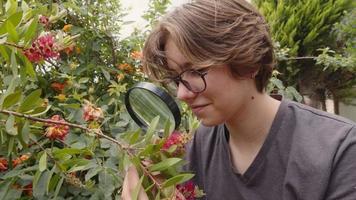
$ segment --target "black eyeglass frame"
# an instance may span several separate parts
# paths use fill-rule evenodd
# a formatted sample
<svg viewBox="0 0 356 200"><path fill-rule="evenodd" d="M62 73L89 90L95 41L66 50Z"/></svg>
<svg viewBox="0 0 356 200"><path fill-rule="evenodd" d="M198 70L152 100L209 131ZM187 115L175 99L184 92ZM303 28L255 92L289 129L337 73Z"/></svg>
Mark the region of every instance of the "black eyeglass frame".
<svg viewBox="0 0 356 200"><path fill-rule="evenodd" d="M207 86L207 84L205 78L205 77L208 73L211 68L212 67L204 67L206 68L196 69L188 69L183 71L176 76L174 77L168 78L176 83L177 87L179 87L179 83L181 83L190 91L194 93L201 93L205 91ZM204 83L204 87L202 90L198 91L194 91L190 85L189 82L182 79L182 75L188 71L196 73L201 77ZM202 71L204 72L201 72Z"/></svg>

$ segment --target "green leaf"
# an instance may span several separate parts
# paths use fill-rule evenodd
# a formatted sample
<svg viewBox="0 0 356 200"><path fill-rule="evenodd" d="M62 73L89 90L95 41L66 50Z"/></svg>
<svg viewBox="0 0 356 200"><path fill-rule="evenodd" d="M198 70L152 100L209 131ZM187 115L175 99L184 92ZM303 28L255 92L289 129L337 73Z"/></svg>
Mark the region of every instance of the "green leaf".
<svg viewBox="0 0 356 200"><path fill-rule="evenodd" d="M107 71L102 67L101 69L105 78L109 83L110 81L110 75L108 71Z"/></svg>
<svg viewBox="0 0 356 200"><path fill-rule="evenodd" d="M24 1L22 1L21 4L21 8L25 13L29 8L28 4Z"/></svg>
<svg viewBox="0 0 356 200"><path fill-rule="evenodd" d="M10 137L8 143L8 152L7 156L9 157L14 150L15 137L14 139L14 137Z"/></svg>
<svg viewBox="0 0 356 200"><path fill-rule="evenodd" d="M54 191L59 182L60 178L61 178L58 174L54 174L51 179L49 183L48 190L48 192L50 192Z"/></svg>
<svg viewBox="0 0 356 200"><path fill-rule="evenodd" d="M27 23L25 26L25 27L28 26L27 29L24 30L25 34L24 36L24 40L25 44L30 41L31 41L34 36L35 36L38 24L38 20L39 19L36 18L32 19L28 22Z"/></svg>
<svg viewBox="0 0 356 200"><path fill-rule="evenodd" d="M25 112L33 109L39 105L42 99L40 98L41 94L41 89L37 89L29 94L24 100L21 105L19 109L19 112Z"/></svg>
<svg viewBox="0 0 356 200"><path fill-rule="evenodd" d="M85 176L85 181L87 181L91 179L92 177L96 176L99 172L103 170L103 168L101 167L95 167L97 168L92 168L89 170L88 171Z"/></svg>
<svg viewBox="0 0 356 200"><path fill-rule="evenodd" d="M9 37L12 41L16 43L17 41L18 43L19 37L15 27L11 22L7 21L5 22L6 24L5 26L8 33L9 33Z"/></svg>
<svg viewBox="0 0 356 200"><path fill-rule="evenodd" d="M7 195L10 188L10 185L12 185L13 180L5 180L2 182L0 182L0 199L5 199Z"/></svg>
<svg viewBox="0 0 356 200"><path fill-rule="evenodd" d="M18 134L17 129L15 126L15 116L12 115L11 114L6 122L6 125L5 125L7 133L14 136Z"/></svg>
<svg viewBox="0 0 356 200"><path fill-rule="evenodd" d="M155 131L159 121L159 116L156 116L152 121L150 124L148 129L147 129L145 138L146 142L150 143L151 141L151 139Z"/></svg>
<svg viewBox="0 0 356 200"><path fill-rule="evenodd" d="M31 78L35 78L36 77L36 73L33 67L33 64L29 61L27 57L22 54L19 54L20 57L23 61L25 68L26 72Z"/></svg>
<svg viewBox="0 0 356 200"><path fill-rule="evenodd" d="M39 107L35 108L32 112L28 113L29 114L34 117L36 116L40 116L41 115L46 114L51 107L50 105L46 107Z"/></svg>
<svg viewBox="0 0 356 200"><path fill-rule="evenodd" d="M29 134L30 132L29 121L25 121L25 122L22 128L21 135L22 138L25 143L28 144L29 142Z"/></svg>
<svg viewBox="0 0 356 200"><path fill-rule="evenodd" d="M0 45L0 52L2 57L7 61L9 61L10 58L6 50L7 49L9 48L5 48L5 46ZM1 33L1 28L2 28L0 25L0 31Z"/></svg>
<svg viewBox="0 0 356 200"><path fill-rule="evenodd" d="M18 76L18 66L16 58L15 51L12 51L11 56L11 65L12 75L14 76Z"/></svg>
<svg viewBox="0 0 356 200"><path fill-rule="evenodd" d="M178 175L173 177L167 180L163 183L163 186L164 188L167 187L174 185L176 185L187 181L194 177L194 174L180 174Z"/></svg>
<svg viewBox="0 0 356 200"><path fill-rule="evenodd" d="M47 153L45 152L44 151L41 157L40 156L39 165L39 171L42 172L47 169Z"/></svg>
<svg viewBox="0 0 356 200"><path fill-rule="evenodd" d="M130 138L129 144L131 145L137 142L139 138L141 131L139 128L138 130L133 133Z"/></svg>
<svg viewBox="0 0 356 200"><path fill-rule="evenodd" d="M11 22L14 27L17 27L21 21L22 20L23 12L18 12L10 16L7 20L9 22Z"/></svg>
<svg viewBox="0 0 356 200"><path fill-rule="evenodd" d="M22 95L21 91L20 91L13 93L9 95L4 99L3 106L3 107L1 108L6 109L17 103L20 99Z"/></svg>
<svg viewBox="0 0 356 200"><path fill-rule="evenodd" d="M49 170L43 172L38 180L37 184L33 186L33 195L35 198L36 199L44 199L47 188L47 187L49 183L48 183L50 179L52 174Z"/></svg>
<svg viewBox="0 0 356 200"><path fill-rule="evenodd" d="M28 167L23 169L19 169L17 168L13 169L1 177L3 179L7 179L19 176L26 173L27 172L35 171L37 170L37 166L30 166L32 167Z"/></svg>
<svg viewBox="0 0 356 200"><path fill-rule="evenodd" d="M149 167L149 170L153 172L154 171L162 171L167 169L168 168L173 166L182 161L182 159L180 158L170 158L166 159L156 164Z"/></svg>
<svg viewBox="0 0 356 200"><path fill-rule="evenodd" d="M5 5L5 10L8 16L12 15L13 14L17 11L18 5L17 0L8 0Z"/></svg>
<svg viewBox="0 0 356 200"><path fill-rule="evenodd" d="M54 195L54 199L56 199L62 186L64 179L64 177L62 177L59 181L56 187L56 189Z"/></svg>

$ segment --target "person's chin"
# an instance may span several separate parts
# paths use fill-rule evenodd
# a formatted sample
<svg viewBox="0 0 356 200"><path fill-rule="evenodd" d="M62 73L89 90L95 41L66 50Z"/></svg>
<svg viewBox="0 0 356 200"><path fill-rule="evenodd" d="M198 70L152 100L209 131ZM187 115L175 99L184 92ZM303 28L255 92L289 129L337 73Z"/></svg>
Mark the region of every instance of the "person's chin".
<svg viewBox="0 0 356 200"><path fill-rule="evenodd" d="M210 117L211 118L207 117L203 117L201 118L197 118L200 120L201 124L208 127L215 126L219 125L219 124L223 123L221 120L221 122L218 120L214 119Z"/></svg>

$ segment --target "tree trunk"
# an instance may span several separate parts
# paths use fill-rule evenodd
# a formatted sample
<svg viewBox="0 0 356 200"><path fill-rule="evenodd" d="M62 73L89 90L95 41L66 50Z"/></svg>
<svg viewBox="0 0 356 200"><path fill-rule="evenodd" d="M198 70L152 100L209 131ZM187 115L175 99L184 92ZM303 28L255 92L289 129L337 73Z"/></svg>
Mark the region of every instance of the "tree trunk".
<svg viewBox="0 0 356 200"><path fill-rule="evenodd" d="M324 111L327 111L326 106L326 99L325 90L323 89L316 89L310 96L310 103L308 105L315 108L320 109Z"/></svg>
<svg viewBox="0 0 356 200"><path fill-rule="evenodd" d="M334 113L338 115L340 114L339 105L340 100L339 99L337 96L333 95L333 99Z"/></svg>

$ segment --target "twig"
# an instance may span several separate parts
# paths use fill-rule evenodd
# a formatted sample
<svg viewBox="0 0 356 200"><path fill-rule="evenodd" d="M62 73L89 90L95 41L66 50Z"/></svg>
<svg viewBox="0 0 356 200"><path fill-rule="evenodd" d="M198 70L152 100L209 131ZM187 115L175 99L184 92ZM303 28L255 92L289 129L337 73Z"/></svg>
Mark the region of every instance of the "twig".
<svg viewBox="0 0 356 200"><path fill-rule="evenodd" d="M17 45L12 43L6 42L3 44L10 46L15 47L19 49L24 49L24 47L22 46Z"/></svg>
<svg viewBox="0 0 356 200"><path fill-rule="evenodd" d="M311 59L315 59L318 57L310 56L305 56L303 57L290 57L283 59L286 60L304 60Z"/></svg>
<svg viewBox="0 0 356 200"><path fill-rule="evenodd" d="M48 119L44 119L25 114L20 113L12 111L4 110L0 110L0 113L21 117L29 119L33 121L43 122L44 123L51 124L55 124L64 125L72 127L81 129L87 132L92 132L98 136L106 139L116 144L122 149L128 150L132 149L127 145L120 142L106 135L104 135L100 129L91 129L80 125L67 122L59 121Z"/></svg>

